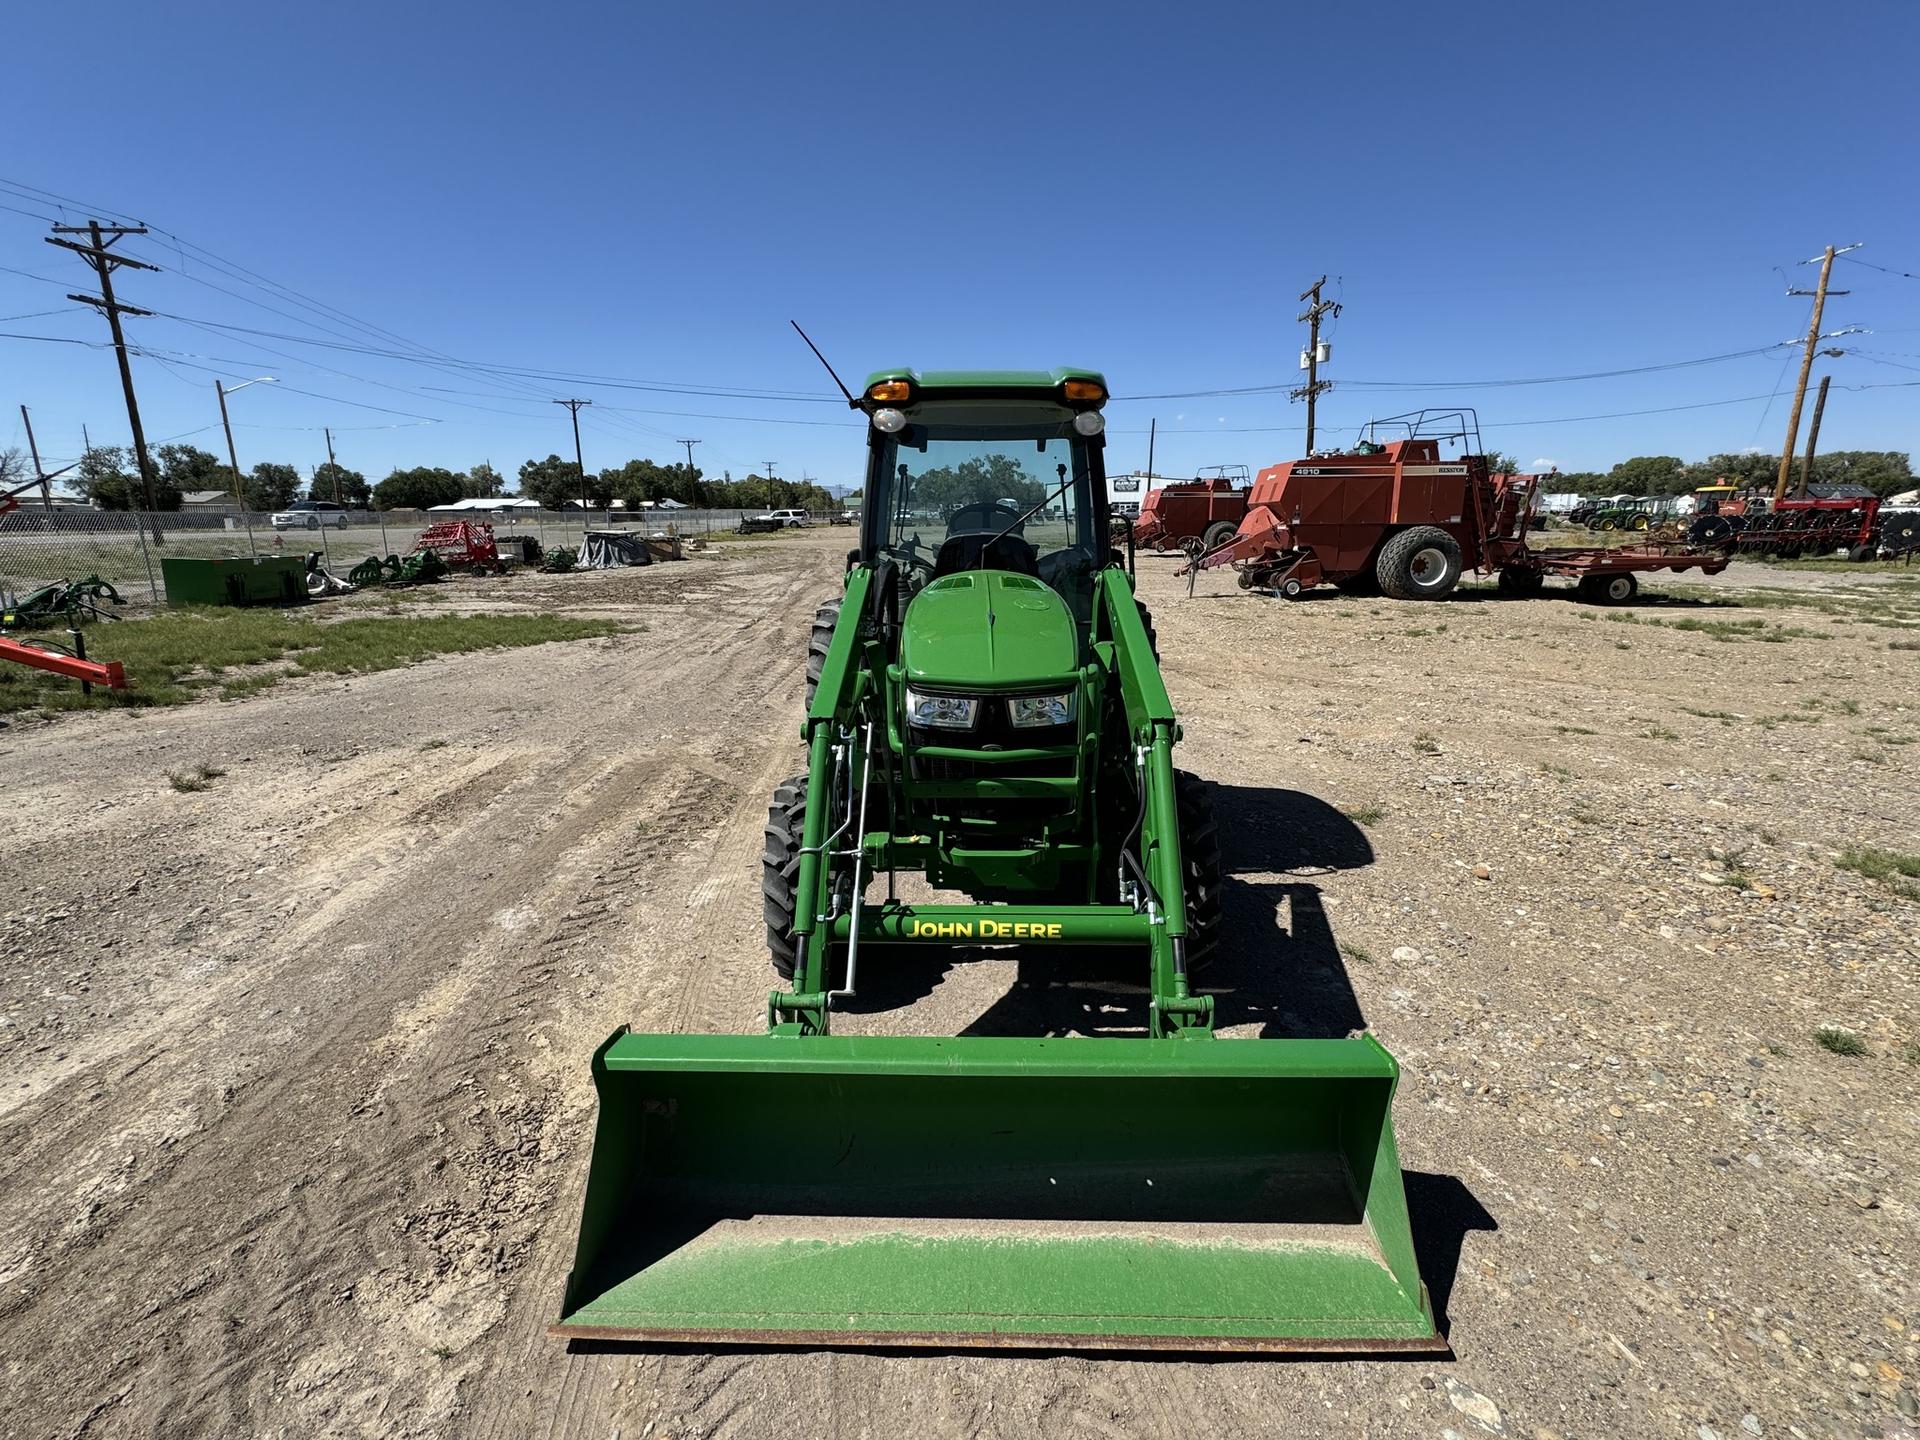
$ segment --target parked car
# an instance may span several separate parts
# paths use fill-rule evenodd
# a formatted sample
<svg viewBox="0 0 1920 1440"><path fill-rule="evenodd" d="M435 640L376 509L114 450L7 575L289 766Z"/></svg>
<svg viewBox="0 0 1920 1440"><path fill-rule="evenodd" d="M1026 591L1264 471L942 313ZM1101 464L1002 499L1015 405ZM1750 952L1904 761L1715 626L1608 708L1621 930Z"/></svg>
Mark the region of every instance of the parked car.
<svg viewBox="0 0 1920 1440"><path fill-rule="evenodd" d="M832 513L829 518L829 523L838 526L858 526L860 519L859 512L848 509L844 509Z"/></svg>
<svg viewBox="0 0 1920 1440"><path fill-rule="evenodd" d="M336 503L321 501L300 501L291 505L285 510L271 514L270 523L275 531L297 528L318 529L323 526L344 527L348 519L346 508Z"/></svg>
<svg viewBox="0 0 1920 1440"><path fill-rule="evenodd" d="M802 528L811 524L808 512L804 509L790 508L769 511L753 518L756 524L773 528Z"/></svg>

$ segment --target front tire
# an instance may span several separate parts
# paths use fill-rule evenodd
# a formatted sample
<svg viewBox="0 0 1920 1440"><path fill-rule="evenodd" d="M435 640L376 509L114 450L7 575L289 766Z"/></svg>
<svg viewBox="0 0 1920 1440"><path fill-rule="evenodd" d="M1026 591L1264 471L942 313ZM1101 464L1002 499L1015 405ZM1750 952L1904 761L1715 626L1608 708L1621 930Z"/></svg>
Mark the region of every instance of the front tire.
<svg viewBox="0 0 1920 1440"><path fill-rule="evenodd" d="M800 774L781 783L774 791L764 832L763 865L763 911L771 966L783 982L792 982L797 962L797 939L794 930L797 902L797 881L807 799L808 777Z"/></svg>
<svg viewBox="0 0 1920 1440"><path fill-rule="evenodd" d="M1457 586L1462 570L1462 551L1456 539L1438 527L1418 526L1392 535L1381 548L1376 571L1382 591L1391 598L1406 600L1436 600L1444 598Z"/></svg>
<svg viewBox="0 0 1920 1440"><path fill-rule="evenodd" d="M818 608L810 629L805 672L805 702L807 710L811 710L835 628L838 624L843 597L835 597L821 604Z"/></svg>
<svg viewBox="0 0 1920 1440"><path fill-rule="evenodd" d="M1188 973L1196 972L1212 959L1217 948L1222 914L1222 863L1210 784L1189 772L1176 770L1174 775L1180 834L1187 925L1186 956Z"/></svg>

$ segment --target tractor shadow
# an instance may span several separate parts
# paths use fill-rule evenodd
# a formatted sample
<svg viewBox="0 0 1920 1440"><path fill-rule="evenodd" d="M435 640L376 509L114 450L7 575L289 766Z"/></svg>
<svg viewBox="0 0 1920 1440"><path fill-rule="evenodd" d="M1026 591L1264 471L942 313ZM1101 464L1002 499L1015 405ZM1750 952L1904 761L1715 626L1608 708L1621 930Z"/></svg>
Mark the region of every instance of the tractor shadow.
<svg viewBox="0 0 1920 1440"><path fill-rule="evenodd" d="M1376 858L1365 833L1346 816L1316 797L1284 788L1223 784L1212 787L1223 855L1221 939L1213 955L1193 977L1195 990L1214 995L1218 1028L1254 1026L1263 1038L1340 1038L1366 1026L1315 876L1365 867ZM1140 966L1096 947L1030 947L1018 955L1014 983L963 1029L964 1036L1139 1036L1148 1030L1147 995ZM962 948L941 953L925 947L903 947L889 957L884 947L874 947L872 964L863 959L858 997L839 1005L855 1013L874 1014L909 1006L932 993L952 968L1007 955L1005 950Z"/></svg>

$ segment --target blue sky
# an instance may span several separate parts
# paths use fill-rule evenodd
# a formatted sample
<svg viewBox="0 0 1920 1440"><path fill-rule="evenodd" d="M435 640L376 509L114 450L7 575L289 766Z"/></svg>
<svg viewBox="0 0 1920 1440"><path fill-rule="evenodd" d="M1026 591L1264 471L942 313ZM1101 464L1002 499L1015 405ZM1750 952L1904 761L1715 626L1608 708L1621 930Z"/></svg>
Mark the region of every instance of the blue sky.
<svg viewBox="0 0 1920 1440"><path fill-rule="evenodd" d="M856 482L863 451L843 407L767 395L832 393L786 322L797 317L849 379L878 366L1094 365L1123 397L1298 383L1298 292L1322 272L1341 301L1322 436L1425 403L1476 405L1489 443L1521 459L1592 469L1632 455L1779 446L1793 373L1788 352L1579 383L1442 390L1442 383L1584 374L1749 351L1805 332L1806 302L1783 295L1824 243L1867 242L1857 260L1920 275L1914 85L1920 6L1892 0L1833 7L1748 3L1063 6L136 5L107 1L13 14L0 177L1 242L0 331L99 342L105 322L62 297L90 279L79 259L42 244L46 218L137 217L165 231L125 244L165 273L121 275L122 298L175 318L129 319L146 432L220 449L212 378L279 377L233 398L241 462L324 460L320 425L334 425L341 459L375 478L397 464L496 465L571 448L559 395L580 395L588 466L677 457L676 437L697 436L703 468ZM1842 261L1826 327L1868 326L1836 362L1822 448L1914 449L1920 382L1920 281ZM1302 408L1271 394L1117 402L1110 411L1110 469L1144 465L1147 420L1160 421L1159 470L1294 457ZM17 403L30 404L44 451L72 458L85 422L98 443L124 443L127 426L110 351L0 337L0 445L21 443ZM435 366L364 350L426 350Z"/></svg>

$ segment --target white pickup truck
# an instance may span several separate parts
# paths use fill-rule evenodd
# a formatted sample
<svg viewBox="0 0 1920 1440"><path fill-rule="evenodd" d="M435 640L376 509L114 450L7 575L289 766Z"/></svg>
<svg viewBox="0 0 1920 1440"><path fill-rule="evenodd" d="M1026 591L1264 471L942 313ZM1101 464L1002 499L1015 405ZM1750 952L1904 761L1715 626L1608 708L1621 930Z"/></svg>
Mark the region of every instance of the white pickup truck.
<svg viewBox="0 0 1920 1440"><path fill-rule="evenodd" d="M770 510L760 515L743 518L740 527L742 533L764 532L788 528L805 528L812 524L807 510L795 508Z"/></svg>

